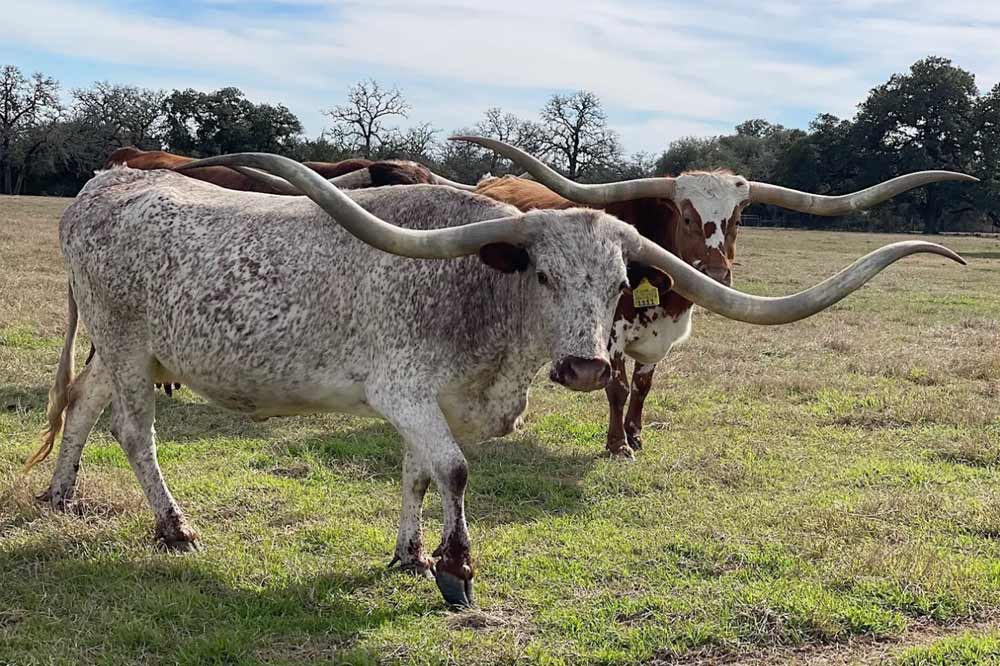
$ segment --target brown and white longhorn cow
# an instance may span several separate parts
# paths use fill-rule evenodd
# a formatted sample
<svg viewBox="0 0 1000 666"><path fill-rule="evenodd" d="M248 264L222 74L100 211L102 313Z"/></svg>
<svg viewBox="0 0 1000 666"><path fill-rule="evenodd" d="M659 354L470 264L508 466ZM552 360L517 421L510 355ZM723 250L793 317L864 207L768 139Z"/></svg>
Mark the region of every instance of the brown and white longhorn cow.
<svg viewBox="0 0 1000 666"><path fill-rule="evenodd" d="M834 197L815 195L751 181L727 171L689 172L673 178L651 178L600 185L581 185L562 177L535 158L507 144L479 137L454 137L481 145L504 155L529 172L538 182L509 176L481 180L476 192L526 211L534 209L567 209L583 205L600 208L636 228L639 233L727 287L732 283L736 239L742 211L750 203L769 203L802 212L830 216L865 209L910 189L930 183L951 180L976 181L972 176L944 171L928 171L909 174L856 193ZM688 338L692 328L692 302L674 291L657 270L634 263L628 266L630 288L619 301L609 343L612 376L606 388L610 414L606 447L612 455L631 457L642 447L642 410L651 386L656 365L675 346ZM640 303L659 301L657 305L637 306L632 292L645 277L657 291L657 297ZM635 360L630 392L625 355Z"/></svg>

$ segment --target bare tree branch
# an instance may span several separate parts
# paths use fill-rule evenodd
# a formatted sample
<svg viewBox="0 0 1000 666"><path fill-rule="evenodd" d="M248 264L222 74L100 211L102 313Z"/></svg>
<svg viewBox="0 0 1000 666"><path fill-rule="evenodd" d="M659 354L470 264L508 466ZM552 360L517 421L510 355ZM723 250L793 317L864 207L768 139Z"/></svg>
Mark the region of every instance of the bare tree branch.
<svg viewBox="0 0 1000 666"><path fill-rule="evenodd" d="M336 106L324 112L334 121L334 126L331 130L331 134L340 141L350 144L367 158L371 157L373 150L385 143L392 137L392 130L385 127L384 120L394 116L407 118L407 113L411 108L398 88L386 89L372 78L358 83L350 89L347 104Z"/></svg>
<svg viewBox="0 0 1000 666"><path fill-rule="evenodd" d="M35 72L29 80L16 66L8 65L0 69L0 179L0 192L10 193L14 190L13 176L15 161L14 147L16 143L33 131L42 130L42 136L47 136L48 132L62 116L63 109L59 99L59 83L51 78ZM30 150L29 157L36 151Z"/></svg>
<svg viewBox="0 0 1000 666"><path fill-rule="evenodd" d="M598 97L590 91L580 91L572 95L554 95L542 110L537 146L552 159L570 178L593 177L611 169L621 158L622 151L617 134L607 127L607 120Z"/></svg>

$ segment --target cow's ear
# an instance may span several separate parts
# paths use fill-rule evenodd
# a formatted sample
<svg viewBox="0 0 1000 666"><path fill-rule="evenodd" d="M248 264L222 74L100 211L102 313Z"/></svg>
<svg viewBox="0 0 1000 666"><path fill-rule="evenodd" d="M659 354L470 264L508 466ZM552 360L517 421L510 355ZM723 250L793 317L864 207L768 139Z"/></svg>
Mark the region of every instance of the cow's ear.
<svg viewBox="0 0 1000 666"><path fill-rule="evenodd" d="M670 290L673 285L673 280L671 276L656 268L642 264L632 262L627 263L627 274L629 285L633 288L639 285L642 279L648 279L651 284L661 290Z"/></svg>
<svg viewBox="0 0 1000 666"><path fill-rule="evenodd" d="M648 267L648 274L647 276L651 284L662 290L667 290L672 289L674 282L673 278L668 274L654 267Z"/></svg>
<svg viewBox="0 0 1000 666"><path fill-rule="evenodd" d="M506 243L491 243L481 247L478 253L481 261L490 267L505 273L522 272L526 270L530 262L530 258L526 250L518 246Z"/></svg>

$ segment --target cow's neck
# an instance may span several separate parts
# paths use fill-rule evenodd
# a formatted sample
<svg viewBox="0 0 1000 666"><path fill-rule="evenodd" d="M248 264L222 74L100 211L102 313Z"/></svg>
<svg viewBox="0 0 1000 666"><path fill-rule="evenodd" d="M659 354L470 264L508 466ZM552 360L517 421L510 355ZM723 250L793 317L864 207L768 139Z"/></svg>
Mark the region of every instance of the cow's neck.
<svg viewBox="0 0 1000 666"><path fill-rule="evenodd" d="M606 211L632 226L645 238L659 245L671 253L680 258L680 253L675 241L677 219L678 215L675 207L666 200L646 198L612 204L606 207ZM660 287L660 304L670 317L677 319L692 307L692 303L672 290Z"/></svg>

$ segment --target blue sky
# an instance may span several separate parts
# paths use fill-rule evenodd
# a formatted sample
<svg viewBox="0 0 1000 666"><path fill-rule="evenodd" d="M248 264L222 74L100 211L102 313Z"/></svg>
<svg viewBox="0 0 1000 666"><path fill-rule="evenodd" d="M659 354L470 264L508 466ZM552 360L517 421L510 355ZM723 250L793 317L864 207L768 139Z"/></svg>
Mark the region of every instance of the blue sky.
<svg viewBox="0 0 1000 666"><path fill-rule="evenodd" d="M612 126L621 134L627 151L659 151L679 136L721 134L751 116L802 128L821 111L849 117L868 90L927 54L945 55L976 74L981 89L988 90L1000 80L1000 3L977 0L759 0L643 1L505 0L501 2L361 0L223 0L154 2L150 0L0 0L0 61L53 75L68 89L102 80L159 88L192 87L206 90L235 84L257 101L283 102L301 118L312 136L326 127L321 110L341 102L350 84L368 76L401 88L413 108L408 122L429 122L443 132L474 124L491 105L532 118L550 94L589 88L602 97Z"/></svg>

